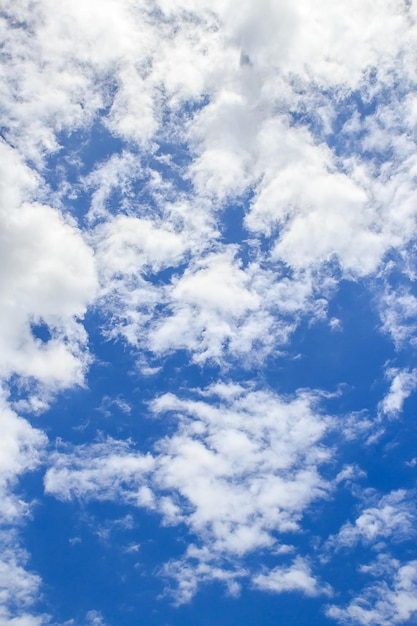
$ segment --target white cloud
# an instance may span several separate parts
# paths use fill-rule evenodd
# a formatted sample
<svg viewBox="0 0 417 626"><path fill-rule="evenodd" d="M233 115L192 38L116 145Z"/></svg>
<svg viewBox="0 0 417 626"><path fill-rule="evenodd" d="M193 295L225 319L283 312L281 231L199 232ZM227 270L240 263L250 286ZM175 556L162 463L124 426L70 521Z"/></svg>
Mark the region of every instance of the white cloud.
<svg viewBox="0 0 417 626"><path fill-rule="evenodd" d="M39 626L49 619L45 616L39 616L30 612L40 598L40 577L27 569L28 556L21 546L16 529L29 517L31 507L16 490L19 478L25 473L35 470L40 464L44 453L47 441L46 437L41 431L31 427L29 423L14 413L7 404L4 392L1 390L0 405L2 431L0 442L0 609L0 622L6 626L17 624L24 626Z"/></svg>
<svg viewBox="0 0 417 626"><path fill-rule="evenodd" d="M31 197L36 191L37 180L30 171L18 158L13 150L2 142L0 148L2 159L5 186L0 199L1 248L0 290L2 302L0 340L1 358L0 375L4 380L14 374L37 381L52 389L81 383L89 357L85 350L86 334L78 319L84 315L88 303L94 298L96 287L95 269L92 254L75 225L49 206L31 201ZM33 334L33 325L45 324L51 337L43 342Z"/></svg>
<svg viewBox="0 0 417 626"><path fill-rule="evenodd" d="M133 194L132 189L135 182L143 176L142 167L139 157L128 151L124 151L120 154L113 154L106 160L97 166L81 181L84 189L92 192L91 200L88 215L88 221L93 222L110 218L113 213L110 206L111 194L118 190L123 198L131 199Z"/></svg>
<svg viewBox="0 0 417 626"><path fill-rule="evenodd" d="M65 1L58 6L50 0L45 0L33 6L24 0L7 4L1 24L5 51L9 56L5 69L3 99L8 139L28 157L39 163L45 154L58 148L58 133L86 127L107 108L103 121L110 131L120 137L147 147L159 124L164 87L171 98L199 97L204 87L204 74L210 71L210 59L206 58L206 48L213 36L208 26L203 37L195 35L194 20L189 20L179 6L169 20L157 19L154 5L145 1L138 4L129 0L96 2ZM172 71L175 55L181 64ZM203 31L209 12L202 21Z"/></svg>
<svg viewBox="0 0 417 626"><path fill-rule="evenodd" d="M331 261L336 257L345 271L361 275L374 271L381 258L384 244L374 227L375 217L372 209L367 208L367 198L365 190L345 173L338 172L331 152L323 145L316 145L312 136L305 129L291 128L286 119L268 119L263 122L257 138L261 157L256 165L262 178L256 189L256 194L246 221L248 227L256 232L268 234L280 227L281 231L272 254L295 268L307 268Z"/></svg>
<svg viewBox="0 0 417 626"><path fill-rule="evenodd" d="M343 548L351 548L360 542L365 545L370 545L380 550L383 542L388 541L396 543L409 538L413 535L416 516L416 511L411 495L404 490L397 490L384 496L372 506L366 506L357 518L354 523L348 522L344 524L338 534L330 538L328 547Z"/></svg>
<svg viewBox="0 0 417 626"><path fill-rule="evenodd" d="M105 624L103 617L99 611L94 610L90 610L86 615L85 624L89 626L104 626Z"/></svg>
<svg viewBox="0 0 417 626"><path fill-rule="evenodd" d="M387 626L406 623L415 616L417 609L417 561L411 561L402 563L393 559L387 560L376 564L375 568L370 568L370 573L381 576L380 580L366 588L362 594L354 598L346 608L340 608L333 605L328 608L327 615L343 624L374 626Z"/></svg>
<svg viewBox="0 0 417 626"><path fill-rule="evenodd" d="M372 175L357 164L341 163L304 128L291 126L286 105L276 111L276 94L268 91L268 74L264 83L254 74L267 64L277 72L271 43L262 36L264 10L270 16L269 24L277 24L286 43L275 52L306 81L310 71L327 84L331 76L352 86L359 84L364 68L371 67L377 58L389 64L390 54L406 54L406 48L396 49L398 31L408 32L406 16L397 6L380 5L381 12L392 17L391 22L379 21L375 38L365 37L360 54L343 56L360 30L369 31L368 19L374 13L371 5L358 7L358 24L345 24L342 7L336 11L325 3L317 7L317 14L300 2L298 10L265 4L262 9L246 4L239 13L239 21L231 21L232 7L211 7L211 13L201 4L186 3L187 9L196 10L203 35L198 40L191 35L190 24L180 7L167 3L161 5L176 25L167 39L169 50L162 44L156 53L153 48L154 30L163 27L145 18L142 24L148 42L147 61L135 93L151 94L155 84L163 84L172 104L208 93L210 103L189 115L185 134L174 118L172 131L187 141L195 157L188 169L197 197L184 211L187 220L199 211L209 212L228 197L239 195L251 185L256 195L245 223L255 232L271 233L278 224L282 227L274 248L275 259L302 270L292 283L295 292L305 272L337 259L346 276L363 276L377 269L385 253L393 243L401 246L407 235L398 236L398 217L391 211L389 224L372 194ZM280 314L279 307L252 311L244 324L237 313L223 310L220 316L206 299L198 299L198 289L204 286L208 271L201 268L201 246L192 245L188 248L197 261L168 289L158 289L141 275L142 257L130 252L131 268L124 279L118 279L116 292L109 288L102 304L112 312L121 311L119 331L134 345L144 345L159 354L182 348L192 351L196 361L253 351L253 347L273 335L283 344L297 322L297 316L284 323L275 321ZM114 47L124 62L119 78L120 92L116 97L112 130L124 136L136 138L128 92L138 77L130 68L134 48L128 35L125 43ZM330 56L322 57L309 33L322 29L320 41L334 44L332 30L322 27L332 19L338 26L337 48L341 58L330 63ZM93 211L99 211L110 186L107 169L103 170L93 202ZM128 204L129 193L125 186L139 166L130 154L128 173L116 181ZM109 255L117 251L107 249L104 236L97 239L97 254L104 264L104 277L109 268ZM290 79L281 96L289 106L302 106ZM160 242L164 233L150 224L150 231L143 233L144 241ZM229 60L220 88L220 76L213 68L217 58ZM271 288L269 283L265 290L238 291L240 295L264 298ZM120 106L128 118L124 129L119 128ZM153 309L162 304L165 308L161 319L153 316ZM189 241L191 231L187 228L180 236L182 245ZM160 176L154 189L163 195L164 182ZM249 60L247 64L239 64L242 45ZM175 270L182 254L169 260L169 266ZM313 58L317 60L306 73L303 62ZM173 58L178 60L182 71L172 72ZM320 281L315 276L310 289L320 289ZM233 265L228 268L230 276L238 276ZM122 21L125 10L132 16L125 7L117 17ZM385 125L395 123L385 115ZM142 208L131 207L134 212L144 213ZM119 263L124 244L119 244ZM261 277L263 272L258 267L253 270ZM132 20L142 20L138 11ZM193 58L193 68L184 60ZM219 10L220 22L212 11ZM300 302L300 309L306 306L306 300ZM386 195L383 206L390 206ZM271 345L263 345L267 353Z"/></svg>
<svg viewBox="0 0 417 626"><path fill-rule="evenodd" d="M395 103L388 103L363 123L368 143L376 140L376 127L391 137L397 156L377 185L374 174L357 160L338 158L301 123L295 124L287 112L303 113L314 105L327 116L329 129L338 110L332 91L360 89L369 97L368 71L378 68L374 91L383 90L401 61L403 79L412 77L413 8L394 2L355 2L355 21L345 18L353 8L344 1L336 6L324 0L312 7L302 0L296 3L244 2L237 13L233 3L159 2L160 14L144 2L106 0L100 3L64 2L59 5L43 0L32 10L26 1L6 4L10 20L2 20L6 48L11 57L6 65L4 100L8 138L24 157L40 162L43 156L58 148L58 133L90 127L97 115L112 134L138 145L139 154L127 150L111 157L83 181L95 187L89 217L104 219L116 210L107 204L114 188L122 193L121 207L130 218L141 216L142 239L129 248L131 267L115 291L109 288L100 304L112 312L120 308L122 333L134 345L140 339L159 352L196 345L194 359L219 358L227 343L231 353L249 352L262 336L274 334L284 341L298 320L280 325L270 319L278 314L268 308L251 315L247 323L213 315L207 302L192 307L180 298L190 293L190 273L167 294L140 280L142 255L132 253L134 246L144 245L149 259L168 236L177 238L177 256L164 263L175 269L186 250L197 260L188 269L193 274L218 234L212 222L219 218L218 207L250 188L255 195L245 223L256 235L273 233L273 258L300 270L295 282L305 286L304 275L319 266L337 260L346 276L363 276L375 271L392 245L402 246L413 230L401 226L414 220L411 141L405 149L403 138L414 123L412 99L404 101L404 115L394 115ZM191 161L180 173L194 183L193 199L176 189L186 200L164 211L166 227L150 222L149 207L140 207L131 183L143 175L161 203L169 192L160 173L142 170L142 156L154 153L158 137L182 144ZM104 279L128 243L115 242L116 232L123 225L116 220L102 229L95 239ZM153 320L150 309L163 301L173 313L161 324ZM239 295L264 298L266 292L239 290ZM185 101L197 106L184 117L181 107ZM322 278L309 278L312 289L320 290ZM149 322L154 326L147 340L142 327ZM114 235L111 250L105 243L111 229ZM345 124L344 133L356 133ZM180 214L184 231L177 228ZM27 30L15 25L27 23ZM233 265L227 269L236 277Z"/></svg>
<svg viewBox="0 0 417 626"><path fill-rule="evenodd" d="M194 267L190 268L174 283L170 294L172 305L173 315L156 322L155 327L150 336L150 345L155 353L162 353L171 349L185 348L196 353L195 359L201 361L208 358L221 358L226 343L230 343L230 349L239 351L239 343L247 343L245 351L249 351L253 341L260 338L271 323L270 319L259 310L261 303L260 297L250 286L252 271L244 272L234 260L231 253L212 254Z"/></svg>
<svg viewBox="0 0 417 626"><path fill-rule="evenodd" d="M223 400L219 405L207 402L182 400L170 395L164 395L154 402L153 408L158 414L174 410L180 417L179 429L175 436L159 441L160 459L154 480L160 488L178 491L191 507L188 523L193 531L209 538L213 549L238 554L243 554L256 548L273 545L272 531L296 531L303 511L313 499L325 496L328 486L318 473L318 466L327 459L328 452L319 443L328 428L328 420L314 413L315 396L302 393L292 400L287 401L269 392L249 391L228 402Z"/></svg>
<svg viewBox="0 0 417 626"><path fill-rule="evenodd" d="M103 273L103 283L109 283L117 277L127 275L128 277L146 273L150 271L156 273L164 268L178 265L188 247L183 235L174 231L169 228L150 219L127 216L118 216L97 230L99 262Z"/></svg>
<svg viewBox="0 0 417 626"><path fill-rule="evenodd" d="M326 304L324 297L331 287L331 281L321 280L321 293L316 293L315 281L309 273L301 272L292 278L284 277L257 262L244 266L237 257L237 246L220 244L210 239L204 244L214 250L203 252L204 245L192 226L177 229L169 214L163 223L160 219L120 215L97 227L93 236L96 258L101 285L100 302L110 319L106 332L113 336L121 335L133 346L145 348L158 356L183 348L191 353L194 361L202 363L209 359L222 363L227 356L235 357L245 353L248 363L278 348L287 342L299 319L308 315L318 319L323 316ZM161 279L159 272L169 270L173 277Z"/></svg>
<svg viewBox="0 0 417 626"><path fill-rule="evenodd" d="M178 266L189 246L183 236L161 223L148 219L129 216L119 216L97 228L94 237L94 244L97 250L96 257L101 287L100 292L100 301L111 317L108 332L114 336L121 334L133 345L138 345L144 341L148 322L156 316L154 309L165 302L166 298L164 284L155 284L152 280L161 270Z"/></svg>
<svg viewBox="0 0 417 626"><path fill-rule="evenodd" d="M331 485L320 475L319 467L329 459L329 451L320 443L330 425L330 420L315 409L321 396L301 391L292 399L281 398L271 392L246 390L233 385L229 394L224 383L216 400L216 387L203 391L204 400L182 400L170 394L164 395L153 402L152 409L158 417L173 411L178 417L179 424L176 433L156 441L153 456L132 452L127 443L109 441L54 454L45 477L45 491L63 499L74 498L122 501L158 511L164 524L185 524L197 542L194 549L189 548L182 559L168 564L166 571L174 572L179 586L196 587L200 580L222 576L230 582L242 568L236 565L247 554L260 549L275 550L279 533L298 532L304 511L318 498L327 497Z"/></svg>
<svg viewBox="0 0 417 626"><path fill-rule="evenodd" d="M0 604L4 607L9 605L26 606L32 604L36 598L40 583L39 577L26 571L20 564L26 560L27 556L21 549L20 552L13 541L13 537L3 531L1 536L2 552L2 558L0 562Z"/></svg>
<svg viewBox="0 0 417 626"><path fill-rule="evenodd" d="M400 349L406 345L410 345L415 346L415 337L416 325L415 321L417 313L417 298L408 290L404 288L400 288L396 290L387 289L380 295L379 306L382 325L382 330L391 336L397 348Z"/></svg>
<svg viewBox="0 0 417 626"><path fill-rule="evenodd" d="M145 455L130 453L128 444L110 440L90 446L80 446L71 454L65 454L55 453L52 457L52 466L48 470L45 476L45 491L65 500L75 497L86 499L117 499L125 497L140 504L148 505L147 489L140 490L140 484L146 480L146 475L153 469L154 461L150 455Z"/></svg>
<svg viewBox="0 0 417 626"><path fill-rule="evenodd" d="M209 553L207 548L200 549L191 543L188 547L184 558L170 561L164 565L160 572L161 575L167 578L170 582L174 581L176 585L174 589L169 586L166 588L165 593L173 598L174 604L178 606L189 602L197 592L199 587L204 583L216 581L223 583L231 596L238 596L241 589L241 580L247 578L248 574L247 570L238 566L226 567Z"/></svg>
<svg viewBox="0 0 417 626"><path fill-rule="evenodd" d="M248 368L285 346L300 320L325 318L327 300L340 277L359 280L382 271L387 253L398 253L403 272L412 265L416 213L415 96L406 94L416 85L416 5L398 0L285 1L184 0L61 0L4 0L0 26L5 62L0 98L5 141L0 144L3 181L0 211L1 379L17 377L30 396L14 406L42 411L51 392L82 383L90 360L82 318L93 301L106 321L105 333L161 358L182 349L197 363L215 362L226 367L238 360ZM274 549L280 532L298 532L304 511L331 488L319 471L331 452L320 443L332 422L316 409L317 393L304 391L289 399L269 392L222 384L204 391L196 401L165 394L152 404L155 414L177 413L178 429L146 456L112 440L53 455L44 488L57 496L120 500L158 510L164 523L185 523L198 546L167 567L178 581L181 598L189 598L202 580L221 579L234 594L244 570L230 564L257 549ZM10 519L23 512L10 489L19 474L36 466L43 436L6 407L2 507ZM378 293L382 324L398 347L414 342L416 297L404 288ZM388 499L366 509L353 524L343 526L338 540L346 544L388 536L401 524ZM288 568L280 566L256 577L257 586L317 593L317 586L305 561L298 559ZM391 388L379 407L381 415L396 416L415 386L416 370L393 370ZM95 126L125 143L119 154L104 155L100 165L83 163L83 143ZM73 185L70 176L56 193L62 212L52 203L45 166L51 153L81 172ZM397 620L400 594L410 608L411 570L400 567L380 615ZM251 236L238 245L222 240L223 210L231 203L238 208L246 196L251 198L237 216ZM83 233L67 215L66 199L75 188L92 197ZM353 604L338 616L356 615L372 624L374 614ZM65 151L67 138L80 129L80 145ZM345 430L357 435L359 424L352 418ZM15 623L37 623L37 618L24 614ZM35 335L40 325L49 337L45 342ZM340 118L348 116L333 145ZM153 372L139 353L143 371ZM25 578L18 564L8 569ZM350 102L353 93L363 106Z"/></svg>
<svg viewBox="0 0 417 626"><path fill-rule="evenodd" d="M398 417L402 410L404 402L415 390L417 386L417 370L400 370L397 368L389 368L386 373L391 382L390 388L387 394L379 404L379 410L381 414L386 415L391 418Z"/></svg>
<svg viewBox="0 0 417 626"><path fill-rule="evenodd" d="M2 555L0 559L0 623L5 626L40 626L49 620L49 616L30 613L31 605L35 604L39 598L40 578L36 575L27 571L24 567L28 557L20 547L5 533L0 533L0 543L2 550Z"/></svg>
<svg viewBox="0 0 417 626"><path fill-rule="evenodd" d="M39 465L47 442L46 437L43 432L32 427L28 422L17 415L8 405L3 391L1 389L0 405L2 424L2 435L0 439L0 516L2 523L12 524L18 521L28 513L28 507L20 497L12 492L19 477L26 472L33 470Z"/></svg>
<svg viewBox="0 0 417 626"><path fill-rule="evenodd" d="M253 583L256 588L274 593L297 592L301 592L308 596L316 596L324 592L328 593L328 589L321 589L316 579L312 574L309 564L301 557L297 557L289 567L277 567L266 573L256 575L253 579Z"/></svg>
<svg viewBox="0 0 417 626"><path fill-rule="evenodd" d="M265 270L255 262L244 268L235 256L236 246L228 246L190 263L183 273L174 276L168 285L156 285L135 274L134 279L117 282L104 281L110 288L115 284L117 306L112 308L115 312L114 320L120 319L121 326L114 326L113 332L122 332L132 345L138 345L140 341L158 357L179 349L185 349L191 354L194 361L200 363L211 360L221 364L245 354L247 366L286 344L299 319L308 315L317 320L324 315L326 300L315 292L312 278L308 275L300 275L293 279L285 277L281 279L271 270ZM159 239L159 231L155 231L155 242ZM160 254L164 254L162 242ZM125 255L124 263L130 258Z"/></svg>

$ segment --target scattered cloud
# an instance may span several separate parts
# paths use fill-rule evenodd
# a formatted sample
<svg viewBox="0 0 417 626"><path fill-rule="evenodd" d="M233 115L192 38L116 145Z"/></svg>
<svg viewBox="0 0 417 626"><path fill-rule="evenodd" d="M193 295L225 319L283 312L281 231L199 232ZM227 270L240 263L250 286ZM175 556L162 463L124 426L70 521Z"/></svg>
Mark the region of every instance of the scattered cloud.
<svg viewBox="0 0 417 626"><path fill-rule="evenodd" d="M417 386L417 370L398 370L398 368L390 368L387 372L387 376L391 381L390 389L379 405L379 409L382 414L392 418L398 417L402 410L404 402L414 391Z"/></svg>
<svg viewBox="0 0 417 626"><path fill-rule="evenodd" d="M371 626L387 626L393 624L407 623L417 612L416 588L417 584L417 568L416 561L412 561L401 563L393 559L388 559L378 562L368 570L372 574L379 576L380 580L365 588L364 592L353 599L347 607L341 608L334 606L330 606L327 611L327 615L343 624L355 624Z"/></svg>
<svg viewBox="0 0 417 626"><path fill-rule="evenodd" d="M290 567L277 567L265 574L259 574L253 578L253 583L256 588L274 593L296 592L300 592L308 596L316 596L322 593L330 593L328 588L321 589L311 572L309 565L304 559L297 557Z"/></svg>
<svg viewBox="0 0 417 626"><path fill-rule="evenodd" d="M366 477L366 458L359 445L366 436L367 455L394 417L399 425L417 385L417 370L409 366L416 346L416 155L416 3L397 0L244 1L226 0L38 0L3 0L0 16L2 48L0 168L0 407L2 423L0 446L0 543L4 546L0 572L0 622L36 626L50 619L34 611L41 587L41 576L30 571L19 533L33 508L18 481L43 464L45 492L61 500L120 504L159 514L161 524L183 529L188 543L179 558L168 555L159 573L177 584L172 594L177 604L190 600L202 583L221 580L235 597L244 581L256 589L279 593L296 591L312 598L330 592L301 541L306 516L318 501L327 503L341 481ZM361 569L376 579L344 607L330 606L327 615L342 623L380 625L409 621L415 612L416 562L408 554L396 560L380 552L411 534L415 516L410 494L397 476L385 494L368 489L356 517L350 512L327 542L327 551L378 548L380 559ZM128 388L115 391L103 381L96 404L109 423L118 413L120 441L106 433L95 442L82 439L87 431L75 417L67 431L58 421L60 393L88 388L91 367L105 342L122 344L130 358L154 436L139 442L122 420L136 417ZM292 370L294 354L326 354L324 347L349 344L349 315L362 317L340 291L343 281L362 289L379 318L379 328L368 328L370 360L378 330L391 340L394 352L377 365L390 386L383 398L358 389L351 407L343 390L335 401L334 388L350 381L338 380L343 353L308 376L302 366ZM84 607L84 623L99 626L107 622L104 613ZM46 454L55 435L64 443L58 452ZM332 382L319 393L312 376ZM408 471L412 472L415 460L407 449ZM108 536L114 526L101 524L102 536ZM82 425L100 417L82 415Z"/></svg>
<svg viewBox="0 0 417 626"><path fill-rule="evenodd" d="M0 287L2 295L2 321L0 334L1 358L0 375L4 381L14 375L36 382L51 390L81 384L90 358L86 348L87 337L80 320L85 313L88 305L94 298L96 287L96 275L92 252L72 220L64 218L59 211L47 205L32 201L38 180L12 149L3 142L0 146L2 168L4 172L4 191L0 200L1 242L1 256Z"/></svg>
<svg viewBox="0 0 417 626"><path fill-rule="evenodd" d="M331 424L330 419L318 411L320 396L302 390L292 399L281 398L272 392L249 390L223 384L203 391L204 400L185 400L173 395L163 395L153 402L152 411L160 418L172 411L177 417L178 429L173 435L156 441L152 455L136 453L124 443L111 440L54 455L45 477L45 491L61 499L72 498L121 501L158 511L164 523L171 525L185 524L201 546L192 556L197 565L191 565L187 558L187 571L197 566L197 581L201 565L206 579L211 568L230 571L226 565L258 549L275 549L279 533L297 533L304 512L317 498L326 498L332 486L320 475L320 466L329 460L330 452L321 442Z"/></svg>
<svg viewBox="0 0 417 626"><path fill-rule="evenodd" d="M0 397L0 406L2 429L2 435L0 441L0 567L0 620L6 625L18 623L24 626L39 626L49 619L33 611L39 600L41 581L40 577L28 569L28 555L22 546L20 531L32 513L30 503L26 502L16 489L19 479L26 473L38 468L45 452L47 440L42 431L36 429L9 408L4 390Z"/></svg>
<svg viewBox="0 0 417 626"><path fill-rule="evenodd" d="M413 497L413 493L408 493L404 490L398 490L381 497L373 506L368 506L364 508L353 524L349 522L343 525L338 534L329 539L329 546L338 550L342 549L351 548L360 543L381 549L387 540L393 543L408 539L414 535L414 528L416 513Z"/></svg>
<svg viewBox="0 0 417 626"><path fill-rule="evenodd" d="M57 453L53 456L53 461L45 476L45 491L55 495L64 500L68 500L72 497L103 499L120 499L125 493L130 499L133 495L129 487L139 484L142 475L146 475L152 469L154 462L152 455L130 454L128 442L119 442L112 440L90 446L78 446L73 454ZM142 491L138 489L134 497L140 501Z"/></svg>

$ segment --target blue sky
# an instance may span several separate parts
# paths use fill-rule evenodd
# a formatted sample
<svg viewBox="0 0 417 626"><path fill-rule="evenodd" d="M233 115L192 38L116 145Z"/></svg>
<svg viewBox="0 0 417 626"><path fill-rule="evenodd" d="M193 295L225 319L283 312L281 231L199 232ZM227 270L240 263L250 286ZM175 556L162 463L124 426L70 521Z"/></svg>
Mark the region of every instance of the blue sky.
<svg viewBox="0 0 417 626"><path fill-rule="evenodd" d="M381 626L417 623L416 482L417 341L416 239L417 7L413 1L387 0L295 0L152 0L2 0L0 7L2 49L0 171L0 396L2 431L0 442L0 626L262 625Z"/></svg>

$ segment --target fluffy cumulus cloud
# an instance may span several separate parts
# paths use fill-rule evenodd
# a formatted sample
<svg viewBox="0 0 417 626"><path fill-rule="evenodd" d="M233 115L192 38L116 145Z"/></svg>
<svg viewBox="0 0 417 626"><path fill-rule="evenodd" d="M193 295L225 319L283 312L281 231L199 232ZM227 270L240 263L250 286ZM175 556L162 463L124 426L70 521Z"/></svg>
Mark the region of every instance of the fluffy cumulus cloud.
<svg viewBox="0 0 417 626"><path fill-rule="evenodd" d="M76 502L120 505L151 514L186 538L183 552L163 556L158 572L176 582L175 603L188 602L203 583L220 580L235 597L244 581L252 592L299 593L317 600L334 586L320 567L347 552L367 550L374 560L360 572L375 578L351 599L335 600L326 615L345 624L405 623L415 616L416 567L411 547L396 553L410 539L415 518L409 476L414 464L392 459L396 448L412 459L402 428L416 388L416 243L417 5L409 0L279 0L89 0L3 0L0 12L2 46L0 168L0 404L1 419L0 472L3 559L0 565L0 622L36 626L48 619L35 611L42 577L31 570L21 541L40 489L23 488L25 474L43 466L45 492L76 508ZM97 395L89 406L104 407L98 436L78 404L67 423L60 422L60 414L81 393ZM96 624L108 623L101 607L93 605L66 619ZM143 441L135 429L144 419L154 435ZM104 363L113 348L124 353L120 363ZM355 503L347 512L341 492L348 487ZM343 502L337 516L328 513L339 497ZM371 431L363 451L354 446ZM93 376L114 368L107 381ZM336 521L317 527L319 515ZM396 467L389 475L382 463ZM124 413L116 424L116 407Z"/></svg>
<svg viewBox="0 0 417 626"><path fill-rule="evenodd" d="M47 440L43 432L34 428L24 419L11 410L2 391L1 399L2 437L0 446L1 454L0 464L1 516L3 523L9 523L19 519L26 511L26 505L13 492L13 488L19 476L28 471L33 470L39 465Z"/></svg>
<svg viewBox="0 0 417 626"><path fill-rule="evenodd" d="M381 497L374 493L363 493L363 508L354 522L346 522L337 534L329 538L326 548L328 554L335 550L346 556L360 544L360 562L357 566L356 576L365 583L357 595L350 592L354 596L346 606L330 605L327 609L327 615L343 624L385 624L408 623L416 613L417 607L414 600L416 585L416 571L415 562L393 557L394 552L401 553L401 545L411 546L415 540L415 528L416 512L413 491L399 490L387 494ZM364 563L367 554L377 554L370 563Z"/></svg>
<svg viewBox="0 0 417 626"><path fill-rule="evenodd" d="M1 548L0 569L0 619L5 625L16 623L29 626L39 626L44 619L31 609L37 602L39 594L40 577L26 569L28 556L22 546L17 529L30 514L30 506L16 492L16 486L22 475L37 468L42 460L47 441L46 436L10 409L3 391L0 400L0 409L2 432L0 447L0 544Z"/></svg>
<svg viewBox="0 0 417 626"><path fill-rule="evenodd" d="M65 217L57 210L45 204L34 201L40 181L11 148L4 142L0 144L3 184L0 202L1 238L1 256L0 287L2 300L0 342L2 354L0 375L4 381L14 375L44 383L47 387L67 387L82 382L88 357L85 351L86 337L83 327L78 320L84 315L87 305L94 297L96 279L92 253L73 222ZM45 335L41 338L35 330L44 326Z"/></svg>
<svg viewBox="0 0 417 626"><path fill-rule="evenodd" d="M365 545L371 545L379 549L384 546L384 539L390 539L396 543L414 536L413 528L416 514L412 493L408 493L404 490L399 490L384 496L372 506L365 507L354 523L348 522L341 528L338 534L330 539L328 542L339 549L352 547L359 542Z"/></svg>
<svg viewBox="0 0 417 626"><path fill-rule="evenodd" d="M249 391L234 389L235 397L227 399L228 387L219 386L216 390L206 390L208 399L214 393L220 393L220 402L217 406L205 401L185 401L170 395L165 395L156 400L153 409L158 413L174 410L180 417L180 427L175 436L159 441L158 446L162 452L160 466L154 479L165 489L175 489L191 506L189 521L192 529L213 541L212 549L240 554L261 546L273 545L275 541L271 531L296 531L303 511L315 498L325 496L328 486L320 475L319 466L328 459L328 450L319 444L328 427L327 419L314 412L315 396L301 393L295 399L287 401L267 392ZM192 476L187 470L191 465L195 469Z"/></svg>
<svg viewBox="0 0 417 626"><path fill-rule="evenodd" d="M45 489L47 493L53 493L65 500L72 497L106 499L132 498L134 492L137 497L140 492L136 488L146 477L153 467L154 461L150 455L132 454L127 443L111 440L88 447L78 447L74 454L55 454L53 465L48 471L45 477ZM133 494L131 485L135 487Z"/></svg>
<svg viewBox="0 0 417 626"><path fill-rule="evenodd" d="M0 539L2 551L2 557L0 563L0 618L5 625L20 624L24 626L40 626L48 620L48 616L31 613L32 606L36 603L39 596L40 578L35 574L27 571L25 567L28 557L15 538L6 532L2 532Z"/></svg>
<svg viewBox="0 0 417 626"><path fill-rule="evenodd" d="M357 624L370 626L409 623L415 617L417 610L416 593L417 577L416 561L401 563L393 559L385 559L374 564L367 569L373 574L383 576L383 580L367 587L361 595L357 597L345 608L330 607L327 612L328 616L336 619L343 624Z"/></svg>
<svg viewBox="0 0 417 626"><path fill-rule="evenodd" d="M309 596L315 596L320 592L317 585L317 580L311 574L310 566L302 558L297 558L289 568L281 567L277 567L266 574L260 574L255 577L253 581L255 586L260 589L276 593L289 592L302 592Z"/></svg>
<svg viewBox="0 0 417 626"><path fill-rule="evenodd" d="M200 392L202 399L184 400L172 395L163 395L153 403L152 410L159 417L174 411L180 425L175 434L156 441L152 455L136 453L122 443L111 440L65 453L56 453L45 478L45 490L61 499L113 499L158 511L166 524L185 524L194 540L179 564L169 562L165 571L178 579L180 599L185 600L201 579L217 578L220 570L230 584L234 562L258 549L276 550L281 533L298 533L304 511L317 499L326 497L332 485L320 474L320 466L329 461L329 451L321 442L331 424L329 418L321 414L316 407L319 398L311 393L300 392L294 399L281 398L270 392L248 390L238 386L219 384ZM297 561L296 566L283 576L282 590L294 580L294 590L300 574L299 587L313 595L316 591L312 578L306 574L306 567ZM258 587L267 588L262 574L255 582ZM274 580L279 578L278 570L270 575ZM185 578L188 592L182 597Z"/></svg>
<svg viewBox="0 0 417 626"><path fill-rule="evenodd" d="M157 356L169 354L176 350L185 349L191 353L195 362L203 363L208 360L224 363L226 358L236 358L244 354L249 361L266 355L286 344L298 321L308 315L318 319L325 314L326 296L333 287L332 280L320 279L320 290L316 285L311 272L300 271L296 277L287 277L283 271L274 273L269 263L256 260L244 265L239 258L237 245L214 242L212 249L207 250L207 241L200 241L193 231L178 230L169 220L163 221L129 215L121 215L97 227L94 232L94 242L101 283L100 301L110 315L111 326L108 330L110 336L122 336L131 346L142 346ZM170 272L173 276L168 282L162 272Z"/></svg>
<svg viewBox="0 0 417 626"><path fill-rule="evenodd" d="M417 374L416 370L399 370L395 368L392 368L387 371L388 376L391 380L390 388L387 394L380 403L380 409L382 413L391 417L396 417L401 413L404 402L413 392L417 385Z"/></svg>

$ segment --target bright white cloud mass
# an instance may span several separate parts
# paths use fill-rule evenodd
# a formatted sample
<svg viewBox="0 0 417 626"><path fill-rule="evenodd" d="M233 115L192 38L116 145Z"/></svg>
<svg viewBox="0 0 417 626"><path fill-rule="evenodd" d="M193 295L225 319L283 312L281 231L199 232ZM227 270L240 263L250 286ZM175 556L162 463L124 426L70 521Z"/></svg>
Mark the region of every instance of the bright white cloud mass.
<svg viewBox="0 0 417 626"><path fill-rule="evenodd" d="M417 3L413 0L210 0L0 0L1 73L0 202L0 626L202 625L365 625L415 624L417 619L416 487L417 171Z"/></svg>

